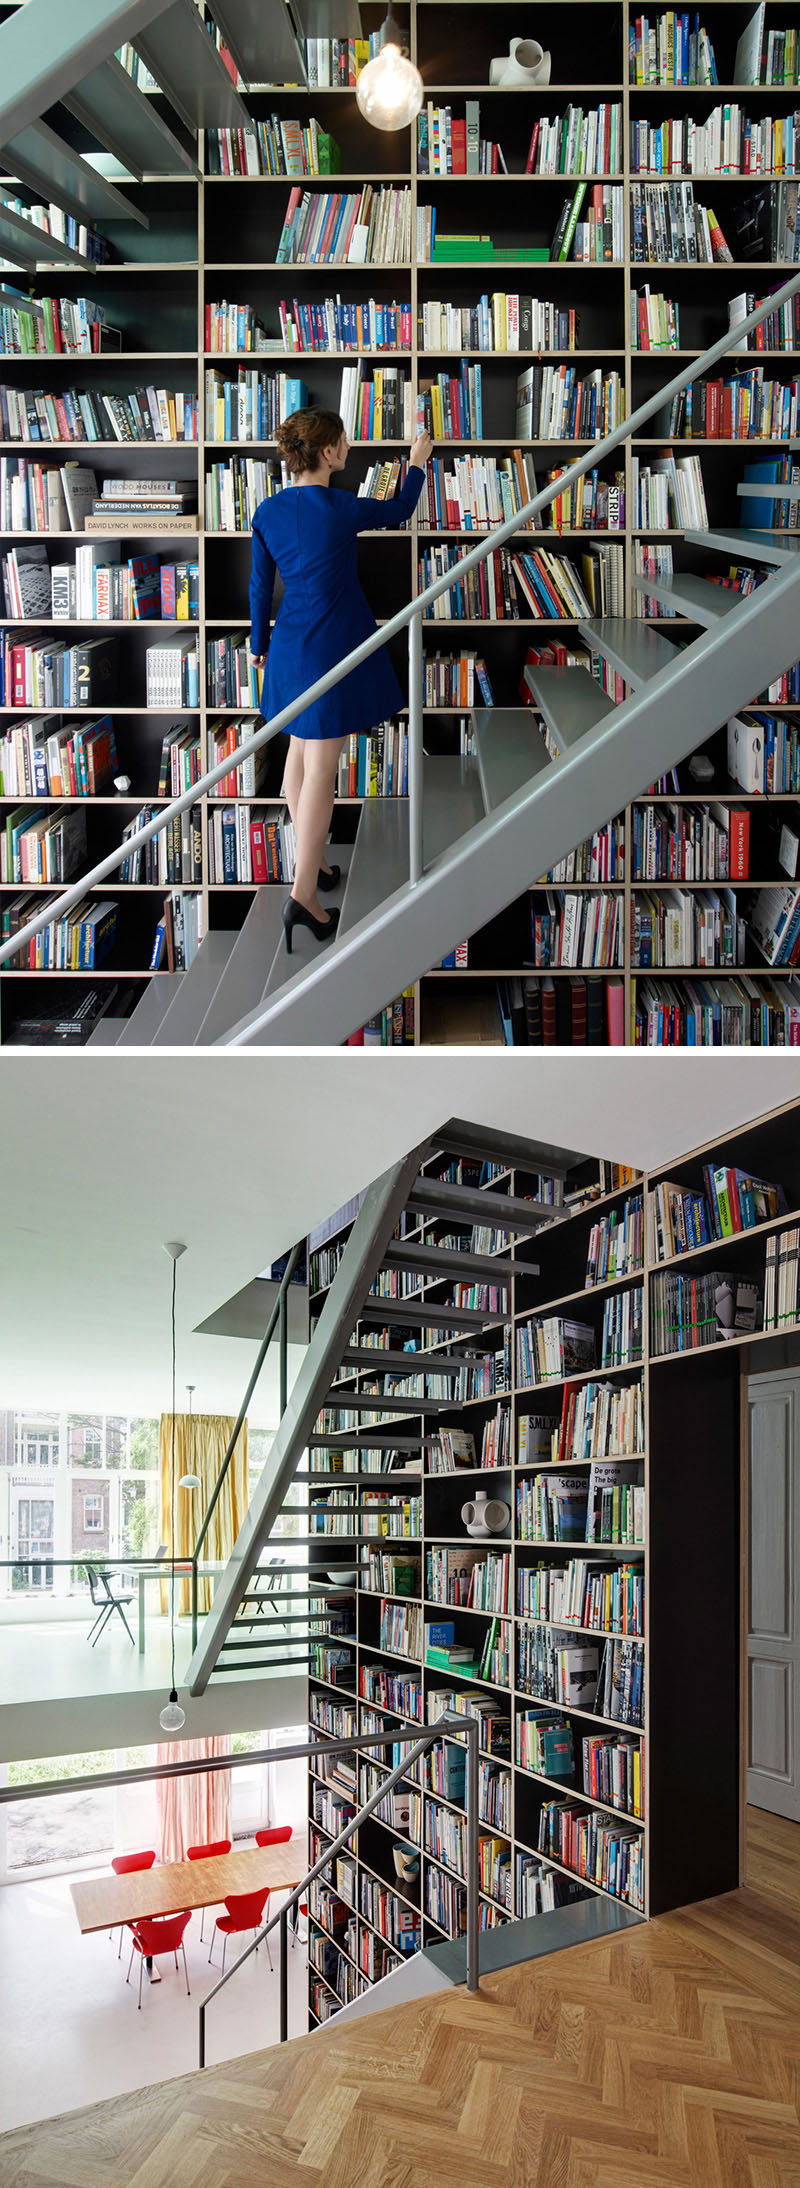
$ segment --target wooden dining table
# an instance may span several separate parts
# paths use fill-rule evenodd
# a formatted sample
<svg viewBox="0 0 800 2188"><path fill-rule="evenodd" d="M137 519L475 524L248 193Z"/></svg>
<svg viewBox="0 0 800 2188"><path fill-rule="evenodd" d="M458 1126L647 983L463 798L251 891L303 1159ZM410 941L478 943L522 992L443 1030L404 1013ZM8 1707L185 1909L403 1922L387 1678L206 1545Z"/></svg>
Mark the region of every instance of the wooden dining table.
<svg viewBox="0 0 800 2188"><path fill-rule="evenodd" d="M306 1843L302 1833L289 1840L265 1847L244 1848L196 1861L156 1864L149 1869L76 1880L69 1885L82 1935L130 1923L144 1916L158 1916L218 1904L230 1895L264 1890L290 1891L301 1882L308 1868Z"/></svg>

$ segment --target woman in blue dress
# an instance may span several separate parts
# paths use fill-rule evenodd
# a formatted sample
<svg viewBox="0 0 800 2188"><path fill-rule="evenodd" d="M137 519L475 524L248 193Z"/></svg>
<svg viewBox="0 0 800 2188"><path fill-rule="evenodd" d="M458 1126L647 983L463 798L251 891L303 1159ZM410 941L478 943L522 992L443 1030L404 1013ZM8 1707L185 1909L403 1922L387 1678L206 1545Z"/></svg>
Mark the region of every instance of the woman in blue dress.
<svg viewBox="0 0 800 2188"><path fill-rule="evenodd" d="M332 477L343 469L349 450L342 419L333 411L311 407L296 413L276 431L276 444L291 476L291 485L259 505L254 516L250 590L252 659L267 668L260 707L265 720L273 716L377 629L357 575L357 536L362 531L396 527L410 519L420 495L433 442L425 431L413 442L405 485L392 501L329 491ZM320 941L330 938L338 925L339 910L324 911L317 891L335 889L341 874L326 864L324 850L332 815L339 759L348 736L366 731L404 706L404 697L386 650L381 648L299 716L293 722L283 784L296 836L295 880L283 911L287 950L291 951L293 926L306 924ZM284 592L270 639L269 623L276 567L282 577Z"/></svg>

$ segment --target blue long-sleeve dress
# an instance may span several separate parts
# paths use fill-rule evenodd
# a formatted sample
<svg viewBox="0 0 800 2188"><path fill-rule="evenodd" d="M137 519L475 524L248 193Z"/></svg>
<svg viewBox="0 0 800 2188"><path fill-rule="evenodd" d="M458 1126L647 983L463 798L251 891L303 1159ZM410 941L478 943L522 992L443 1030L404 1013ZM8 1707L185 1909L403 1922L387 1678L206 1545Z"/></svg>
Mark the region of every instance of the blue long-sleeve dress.
<svg viewBox="0 0 800 2188"><path fill-rule="evenodd" d="M267 656L261 711L265 718L273 716L377 629L359 580L357 566L357 534L396 526L410 519L424 485L424 470L410 465L402 490L391 501L377 500L322 486L289 487L261 502L254 515L250 591L252 654ZM291 734L308 740L336 739L367 730L396 712L406 702L385 647L380 649L292 722ZM284 593L270 638L269 622L276 567L282 575Z"/></svg>

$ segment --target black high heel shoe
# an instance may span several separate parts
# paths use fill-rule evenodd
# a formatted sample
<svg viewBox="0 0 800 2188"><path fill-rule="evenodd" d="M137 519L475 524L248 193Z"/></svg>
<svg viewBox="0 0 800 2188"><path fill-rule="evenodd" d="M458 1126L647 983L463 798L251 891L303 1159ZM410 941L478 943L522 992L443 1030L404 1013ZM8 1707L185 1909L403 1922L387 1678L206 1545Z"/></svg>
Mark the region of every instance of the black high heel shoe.
<svg viewBox="0 0 800 2188"><path fill-rule="evenodd" d="M331 892L337 888L341 880L341 867L337 864L328 871L321 868L318 873L317 886L319 891L323 893Z"/></svg>
<svg viewBox="0 0 800 2188"><path fill-rule="evenodd" d="M326 921L318 921L299 901L290 897L285 900L282 910L282 916L285 933L287 954L292 954L292 935L295 925L307 926L320 943L331 939L338 926L340 914L338 908L333 908Z"/></svg>

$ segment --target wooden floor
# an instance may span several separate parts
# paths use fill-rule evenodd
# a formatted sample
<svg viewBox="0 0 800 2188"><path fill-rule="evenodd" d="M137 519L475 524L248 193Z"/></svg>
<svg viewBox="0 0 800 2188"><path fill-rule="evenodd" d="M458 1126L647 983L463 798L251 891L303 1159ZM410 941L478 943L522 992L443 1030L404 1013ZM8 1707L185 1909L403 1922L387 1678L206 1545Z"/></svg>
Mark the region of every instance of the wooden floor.
<svg viewBox="0 0 800 2188"><path fill-rule="evenodd" d="M750 1812L748 1887L613 1937L486 1978L476 2000L457 1990L316 2036L0 2137L0 2183L3 2188L613 2188L800 2188L800 1827Z"/></svg>

